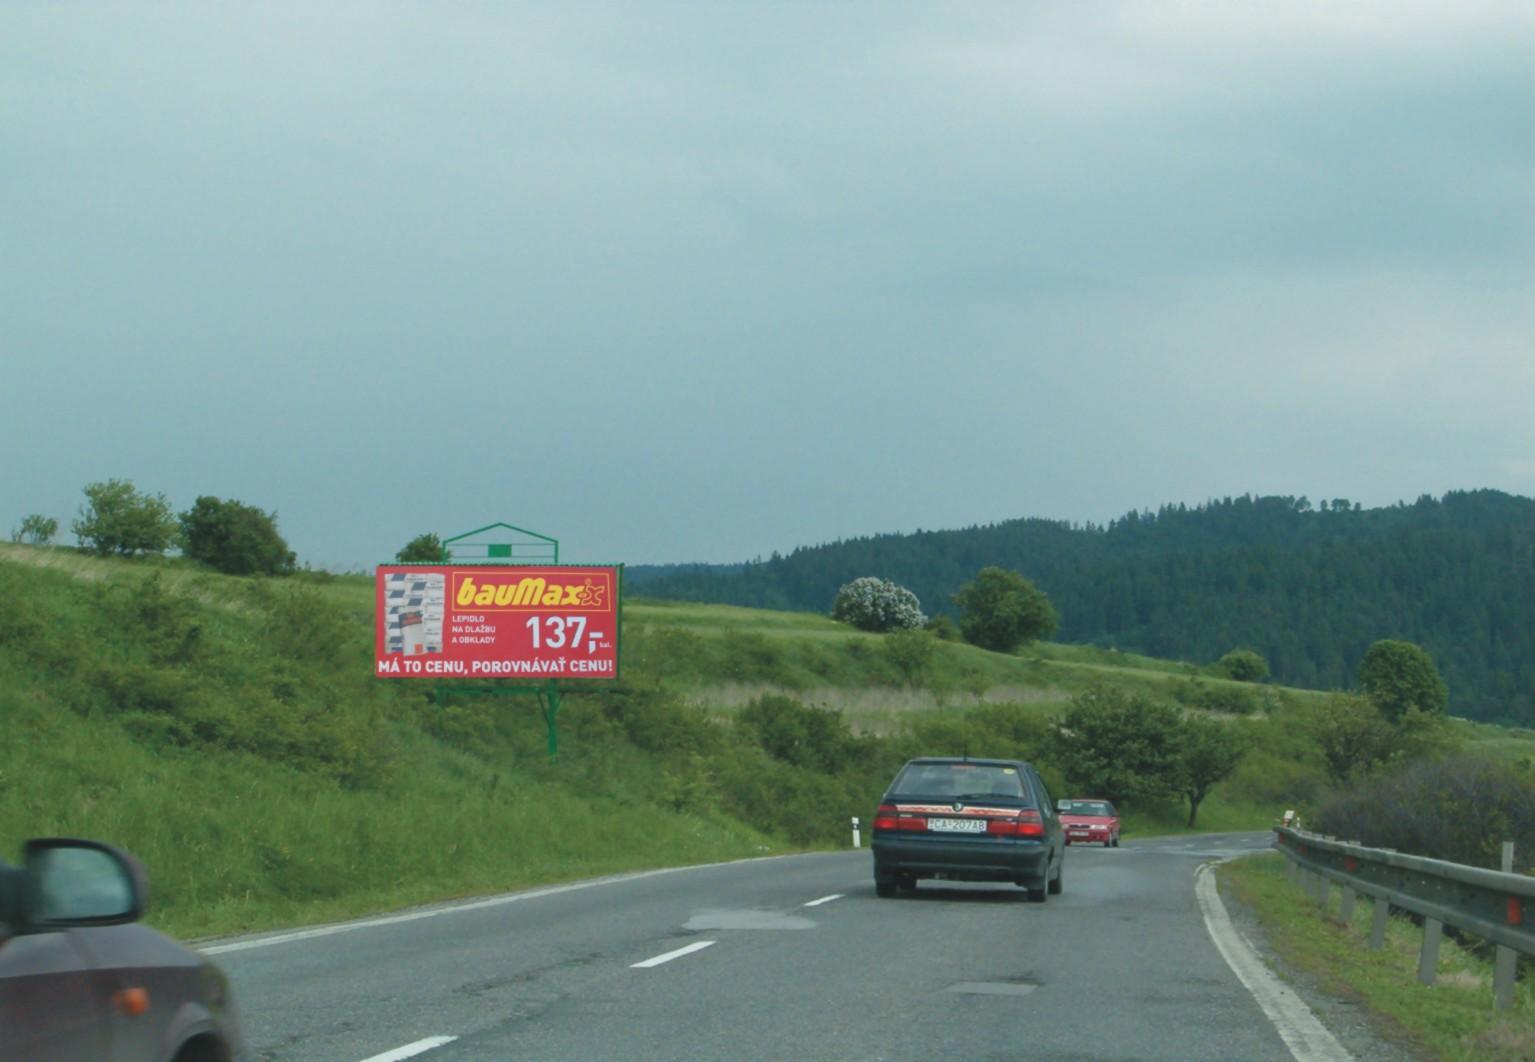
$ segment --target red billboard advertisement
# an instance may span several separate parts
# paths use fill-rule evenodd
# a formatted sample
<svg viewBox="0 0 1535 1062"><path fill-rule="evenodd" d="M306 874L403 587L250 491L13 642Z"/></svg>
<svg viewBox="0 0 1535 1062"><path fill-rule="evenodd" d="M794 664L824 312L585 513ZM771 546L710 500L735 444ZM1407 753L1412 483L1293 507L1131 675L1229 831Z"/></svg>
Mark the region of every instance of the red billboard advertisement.
<svg viewBox="0 0 1535 1062"><path fill-rule="evenodd" d="M376 676L392 678L615 679L618 675L620 568L608 566L434 566L378 566L376 577Z"/></svg>

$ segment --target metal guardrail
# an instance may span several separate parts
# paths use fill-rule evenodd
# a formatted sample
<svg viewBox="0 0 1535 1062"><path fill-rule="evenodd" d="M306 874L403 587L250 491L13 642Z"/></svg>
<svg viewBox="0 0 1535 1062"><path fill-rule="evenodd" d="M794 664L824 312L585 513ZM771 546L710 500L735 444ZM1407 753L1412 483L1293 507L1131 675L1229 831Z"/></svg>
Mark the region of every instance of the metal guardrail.
<svg viewBox="0 0 1535 1062"><path fill-rule="evenodd" d="M1285 827L1276 827L1276 847L1286 856L1286 873L1325 907L1332 883L1343 888L1340 916L1347 923L1352 917L1356 893L1375 899L1369 946L1377 949L1383 946L1387 919L1393 907L1424 918L1424 936L1417 978L1426 985L1434 982L1441 932L1445 924L1497 944L1494 968L1494 1004L1499 1010L1512 1007L1518 954L1535 956L1535 878L1378 849ZM1505 867L1511 864L1512 846L1505 846Z"/></svg>

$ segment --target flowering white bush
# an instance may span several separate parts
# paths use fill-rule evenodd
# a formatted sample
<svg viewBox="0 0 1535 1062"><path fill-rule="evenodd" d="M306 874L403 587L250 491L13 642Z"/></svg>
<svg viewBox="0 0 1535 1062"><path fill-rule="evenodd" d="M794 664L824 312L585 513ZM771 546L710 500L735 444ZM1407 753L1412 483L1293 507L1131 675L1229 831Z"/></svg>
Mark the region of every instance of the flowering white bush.
<svg viewBox="0 0 1535 1062"><path fill-rule="evenodd" d="M843 585L836 596L832 611L832 618L867 631L881 632L898 629L911 629L921 627L926 621L917 598L912 592L889 581L873 577L861 577Z"/></svg>

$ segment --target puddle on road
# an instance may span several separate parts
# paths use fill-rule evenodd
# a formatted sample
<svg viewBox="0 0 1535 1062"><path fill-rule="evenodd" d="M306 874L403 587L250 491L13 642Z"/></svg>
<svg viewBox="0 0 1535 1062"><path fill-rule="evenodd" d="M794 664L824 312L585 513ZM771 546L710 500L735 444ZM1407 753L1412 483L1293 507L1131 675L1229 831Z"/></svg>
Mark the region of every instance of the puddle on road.
<svg viewBox="0 0 1535 1062"><path fill-rule="evenodd" d="M813 928L816 923L805 917L764 910L737 910L721 909L696 912L685 924L684 929L706 931L729 930L801 930Z"/></svg>

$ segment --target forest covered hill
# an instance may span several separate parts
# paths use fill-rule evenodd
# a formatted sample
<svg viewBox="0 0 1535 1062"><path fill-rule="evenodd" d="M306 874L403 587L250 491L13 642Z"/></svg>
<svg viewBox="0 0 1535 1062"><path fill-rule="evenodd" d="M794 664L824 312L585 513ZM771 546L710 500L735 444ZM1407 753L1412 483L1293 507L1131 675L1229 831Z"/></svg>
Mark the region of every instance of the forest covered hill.
<svg viewBox="0 0 1535 1062"><path fill-rule="evenodd" d="M1058 639L1207 663L1236 646L1249 646L1266 656L1277 681L1316 688L1350 688L1363 652L1378 638L1408 639L1429 650L1450 687L1452 713L1485 721L1521 725L1535 724L1535 499L1475 489L1370 510L1344 499L1244 496L1128 514L1103 526L1026 518L958 530L879 535L796 549L768 560L734 565L631 566L625 570L629 593L646 597L826 611L842 583L869 574L892 580L916 593L928 614L953 613L952 594L983 566L996 565L1020 571L1048 594L1062 616Z"/></svg>

